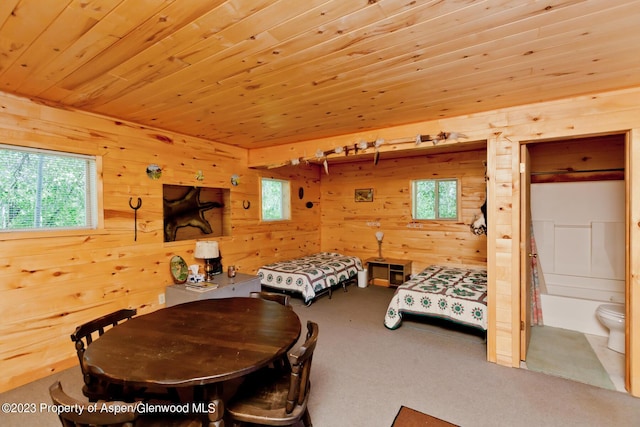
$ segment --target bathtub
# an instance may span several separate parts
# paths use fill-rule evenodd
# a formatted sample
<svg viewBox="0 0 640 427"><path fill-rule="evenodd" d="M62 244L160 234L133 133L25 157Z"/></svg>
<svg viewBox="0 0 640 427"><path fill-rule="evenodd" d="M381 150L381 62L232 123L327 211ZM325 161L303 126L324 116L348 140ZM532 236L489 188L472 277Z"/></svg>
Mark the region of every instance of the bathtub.
<svg viewBox="0 0 640 427"><path fill-rule="evenodd" d="M596 310L600 304L624 303L624 281L600 279L595 279L583 277L574 279L587 286L578 287L576 282L567 286L554 284L554 275L546 275L546 293L540 293L544 325L582 332L588 334L600 336L608 336L609 331L600 323L596 316Z"/></svg>
<svg viewBox="0 0 640 427"><path fill-rule="evenodd" d="M626 250L625 194L625 182L614 181L531 184L531 215L538 256L538 276L540 280L542 314L545 325L596 335L607 336L609 331L595 317L598 306L607 303L624 303Z"/></svg>

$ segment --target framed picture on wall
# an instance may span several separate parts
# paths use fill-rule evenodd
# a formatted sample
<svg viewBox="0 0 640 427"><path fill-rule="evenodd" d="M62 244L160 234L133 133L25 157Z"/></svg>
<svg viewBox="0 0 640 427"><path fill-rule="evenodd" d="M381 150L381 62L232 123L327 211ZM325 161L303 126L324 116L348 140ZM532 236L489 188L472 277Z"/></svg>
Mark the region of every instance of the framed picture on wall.
<svg viewBox="0 0 640 427"><path fill-rule="evenodd" d="M373 190L374 189L371 188L367 189L356 189L355 192L355 202L372 202L373 200Z"/></svg>

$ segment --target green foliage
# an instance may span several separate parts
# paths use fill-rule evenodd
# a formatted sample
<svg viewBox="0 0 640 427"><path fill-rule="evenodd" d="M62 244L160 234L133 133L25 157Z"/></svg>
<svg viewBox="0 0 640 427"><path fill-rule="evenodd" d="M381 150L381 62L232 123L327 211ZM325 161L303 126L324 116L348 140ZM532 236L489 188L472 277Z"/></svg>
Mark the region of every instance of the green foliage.
<svg viewBox="0 0 640 427"><path fill-rule="evenodd" d="M415 209L415 215L416 219L435 219L436 205L436 198L435 194L436 188L436 181L432 180L415 181L415 195L414 199Z"/></svg>
<svg viewBox="0 0 640 427"><path fill-rule="evenodd" d="M262 220L276 220L283 219L283 184L281 181L266 179L262 179Z"/></svg>
<svg viewBox="0 0 640 427"><path fill-rule="evenodd" d="M438 182L438 216L442 219L457 219L457 182L454 180L442 180Z"/></svg>
<svg viewBox="0 0 640 427"><path fill-rule="evenodd" d="M419 180L413 182L413 211L414 219L457 219L457 180Z"/></svg>
<svg viewBox="0 0 640 427"><path fill-rule="evenodd" d="M87 159L34 152L0 148L0 230L83 227L87 225Z"/></svg>

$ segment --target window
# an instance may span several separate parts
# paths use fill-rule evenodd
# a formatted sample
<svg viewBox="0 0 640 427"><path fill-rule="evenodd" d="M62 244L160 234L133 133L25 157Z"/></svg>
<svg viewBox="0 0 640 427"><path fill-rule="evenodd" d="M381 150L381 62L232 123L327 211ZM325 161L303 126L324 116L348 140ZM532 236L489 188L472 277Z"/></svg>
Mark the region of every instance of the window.
<svg viewBox="0 0 640 427"><path fill-rule="evenodd" d="M290 219L290 186L288 181L274 179L262 178L261 180L262 192L262 220L267 221L282 220L286 220Z"/></svg>
<svg viewBox="0 0 640 427"><path fill-rule="evenodd" d="M458 219L458 179L435 179L433 180L418 180L412 181L412 213L413 219Z"/></svg>
<svg viewBox="0 0 640 427"><path fill-rule="evenodd" d="M97 225L97 178L95 157L42 150L0 145L0 231L54 230L67 229L95 229Z"/></svg>

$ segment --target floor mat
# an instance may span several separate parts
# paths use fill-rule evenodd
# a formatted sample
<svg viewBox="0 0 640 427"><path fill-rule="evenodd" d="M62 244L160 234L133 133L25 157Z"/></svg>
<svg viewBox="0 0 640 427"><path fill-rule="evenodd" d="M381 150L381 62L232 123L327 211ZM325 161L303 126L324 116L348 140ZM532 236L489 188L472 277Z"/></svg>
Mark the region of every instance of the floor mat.
<svg viewBox="0 0 640 427"><path fill-rule="evenodd" d="M526 366L530 370L557 376L607 389L616 390L616 389L585 336L579 332L546 326L540 326L531 328L531 339L526 358Z"/></svg>
<svg viewBox="0 0 640 427"><path fill-rule="evenodd" d="M402 406L397 414L392 427L459 427L456 425L432 416L428 415L405 406Z"/></svg>

